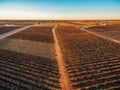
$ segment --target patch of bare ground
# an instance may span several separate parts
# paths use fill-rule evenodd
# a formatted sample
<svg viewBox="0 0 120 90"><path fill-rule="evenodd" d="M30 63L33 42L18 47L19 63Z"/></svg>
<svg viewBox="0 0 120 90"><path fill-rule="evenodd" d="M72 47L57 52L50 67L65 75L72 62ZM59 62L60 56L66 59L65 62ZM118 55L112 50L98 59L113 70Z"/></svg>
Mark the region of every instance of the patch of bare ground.
<svg viewBox="0 0 120 90"><path fill-rule="evenodd" d="M54 43L41 42L39 41L40 42L36 41L29 40L17 39L10 38L6 38L0 41L0 48L9 50L18 52L23 53L30 54L31 55L40 56L41 57L54 59Z"/></svg>

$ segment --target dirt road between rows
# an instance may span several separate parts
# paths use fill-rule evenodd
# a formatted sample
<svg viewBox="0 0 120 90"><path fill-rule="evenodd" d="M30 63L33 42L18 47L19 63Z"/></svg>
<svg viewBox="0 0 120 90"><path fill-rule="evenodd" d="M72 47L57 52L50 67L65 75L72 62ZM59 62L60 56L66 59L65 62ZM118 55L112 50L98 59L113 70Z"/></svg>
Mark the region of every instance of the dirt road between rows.
<svg viewBox="0 0 120 90"><path fill-rule="evenodd" d="M55 43L56 55L58 66L60 74L60 84L62 88L62 90L72 90L71 84L69 80L67 70L66 72L65 64L62 53L59 43L59 41L58 40L55 32L56 28L53 28L52 32L53 32L54 39Z"/></svg>

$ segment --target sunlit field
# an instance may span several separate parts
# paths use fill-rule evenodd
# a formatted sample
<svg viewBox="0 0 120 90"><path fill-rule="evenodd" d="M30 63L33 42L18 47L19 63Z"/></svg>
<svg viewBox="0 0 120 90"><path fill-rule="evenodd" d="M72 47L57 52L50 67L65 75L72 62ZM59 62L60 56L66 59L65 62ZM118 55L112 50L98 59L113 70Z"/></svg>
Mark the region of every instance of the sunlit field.
<svg viewBox="0 0 120 90"><path fill-rule="evenodd" d="M82 21L68 21L70 20L64 21L20 21L4 21L0 22L1 23L0 30L0 89L3 90L102 90L100 89L109 90L115 90L120 89L120 31L120 25L119 21L101 21L97 20L93 21L86 20ZM16 31L22 28L22 31Z"/></svg>

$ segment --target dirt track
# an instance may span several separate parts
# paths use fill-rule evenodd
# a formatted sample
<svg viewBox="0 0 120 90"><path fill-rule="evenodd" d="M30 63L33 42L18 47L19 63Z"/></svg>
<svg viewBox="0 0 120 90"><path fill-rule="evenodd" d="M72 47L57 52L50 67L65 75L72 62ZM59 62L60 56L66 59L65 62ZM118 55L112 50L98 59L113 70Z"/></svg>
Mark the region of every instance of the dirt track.
<svg viewBox="0 0 120 90"><path fill-rule="evenodd" d="M59 70L61 76L60 77L60 82L62 89L63 90L72 90L72 89L68 76L65 66L65 61L64 63L63 57L59 43L57 37L55 33L55 28L53 28L52 32L53 30L53 34L55 42L56 56L58 64Z"/></svg>

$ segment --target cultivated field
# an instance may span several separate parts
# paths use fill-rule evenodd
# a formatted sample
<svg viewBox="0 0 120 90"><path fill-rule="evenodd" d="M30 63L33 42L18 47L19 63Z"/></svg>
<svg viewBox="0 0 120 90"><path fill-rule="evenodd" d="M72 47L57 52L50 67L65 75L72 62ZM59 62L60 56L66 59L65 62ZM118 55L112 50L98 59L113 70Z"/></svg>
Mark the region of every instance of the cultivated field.
<svg viewBox="0 0 120 90"><path fill-rule="evenodd" d="M50 27L32 27L25 30L15 34L11 36L0 41L1 46L0 47L0 88L4 90L4 89L19 90L55 90L60 89L59 80L59 76L60 78L57 62L55 57L54 42L52 35L52 28Z"/></svg>
<svg viewBox="0 0 120 90"><path fill-rule="evenodd" d="M0 34L2 34L12 31L16 29L21 28L20 26L17 26L13 27L0 27Z"/></svg>
<svg viewBox="0 0 120 90"><path fill-rule="evenodd" d="M120 45L103 39L94 35L88 33L79 29L68 27L66 28L57 28L56 31L61 47L62 51L63 51L64 59L66 63L66 67L69 75L69 79L71 80L73 88L79 90L79 89L94 90L98 90L102 89L109 90L117 88L120 88L120 49Z"/></svg>
<svg viewBox="0 0 120 90"><path fill-rule="evenodd" d="M116 40L120 40L120 28L119 21L100 21L97 20L93 21L50 21L54 23L46 23L47 21L43 24L38 24L38 22L32 21L8 21L0 22L0 24L17 24L13 27L0 27L0 34L3 35L13 30L28 25L18 32L12 34L6 37L1 38L0 43L0 90L119 90L120 88L120 44L106 38L101 37L100 35L112 38ZM90 26L93 25L93 27L86 28L83 26ZM104 24L110 24L108 25L102 25Z"/></svg>
<svg viewBox="0 0 120 90"><path fill-rule="evenodd" d="M54 42L53 37L51 30L53 27L41 27L37 26L39 27L32 27L23 31L13 35L8 38L12 38L26 40L38 41L52 43Z"/></svg>
<svg viewBox="0 0 120 90"><path fill-rule="evenodd" d="M75 21L67 22L68 23L78 25L84 26L89 25L99 25L110 24L114 24L119 25L120 24L120 20L79 20L81 21L77 20L79 21Z"/></svg>
<svg viewBox="0 0 120 90"><path fill-rule="evenodd" d="M113 39L120 40L120 25L106 25L104 26L99 26L88 28L88 30L95 32L101 35L102 35L113 38Z"/></svg>
<svg viewBox="0 0 120 90"><path fill-rule="evenodd" d="M3 24L9 24L22 25L32 25L36 23L36 21L32 21L28 20L24 21L26 20L20 20L22 21L18 20L0 20L0 24L2 25Z"/></svg>

